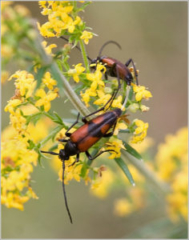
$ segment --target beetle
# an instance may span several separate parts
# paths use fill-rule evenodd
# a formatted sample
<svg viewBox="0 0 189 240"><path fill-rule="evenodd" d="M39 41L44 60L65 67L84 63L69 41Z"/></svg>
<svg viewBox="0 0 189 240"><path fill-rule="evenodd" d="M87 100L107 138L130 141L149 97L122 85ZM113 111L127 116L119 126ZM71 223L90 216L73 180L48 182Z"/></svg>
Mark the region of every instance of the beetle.
<svg viewBox="0 0 189 240"><path fill-rule="evenodd" d="M131 63L132 64L134 72L134 75L136 79L136 83L138 86L138 75L135 64L132 58L131 58L124 64L118 60L107 56L101 56L102 50L103 52L104 47L111 43L116 45L120 50L121 48L121 46L115 41L110 40L110 41L105 42L102 46L100 50L97 58L93 59L87 56L88 59L91 63L91 69L96 69L96 64L99 63L103 64L106 68L105 76L107 80L108 79L108 75L112 77L116 77L121 79L127 83L127 85L131 85L131 82L133 82L133 77L128 67ZM64 39L64 40L68 41L69 40L62 36L60 38ZM80 51L82 50L76 45L76 48Z"/></svg>
<svg viewBox="0 0 189 240"><path fill-rule="evenodd" d="M79 112L76 120L68 129L65 134L70 139L59 139L60 142L66 142L64 149L62 149L57 153L49 151L41 151L42 153L46 153L58 156L62 162L63 173L62 174L62 184L65 203L66 208L71 222L72 224L72 219L67 202L64 180L65 166L65 161L68 160L70 156L76 155L76 160L70 165L73 165L79 161L79 157L80 153L84 152L89 160L93 160L105 152L116 151L112 149L101 151L95 156L91 156L88 151L90 147L91 147L103 137L108 138L112 136L114 132L118 118L122 115L122 111L127 101L128 96L126 96L122 109L116 108L110 111L106 111L106 112L88 121L87 118L99 112L104 110L107 105L109 109L114 99L118 92L119 88L114 90L112 95L105 105L96 111L82 118L82 121L84 124L72 133L68 132L78 123L80 114ZM108 130L113 129L110 131ZM120 88L120 83L119 86Z"/></svg>
<svg viewBox="0 0 189 240"><path fill-rule="evenodd" d="M108 41L104 43L99 52L98 57L92 60L91 61L91 65L95 65L90 68L96 69L95 64L100 63L102 63L106 68L107 69L105 75L106 79L108 79L108 75L112 77L116 77L121 79L127 83L127 85L131 85L131 83L134 80L132 75L128 67L132 62L137 85L138 85L138 74L133 59L131 58L124 64L117 60L113 58L105 56L101 56L102 50L103 52L104 47L111 43L117 45L121 50L121 47L117 42L113 41Z"/></svg>

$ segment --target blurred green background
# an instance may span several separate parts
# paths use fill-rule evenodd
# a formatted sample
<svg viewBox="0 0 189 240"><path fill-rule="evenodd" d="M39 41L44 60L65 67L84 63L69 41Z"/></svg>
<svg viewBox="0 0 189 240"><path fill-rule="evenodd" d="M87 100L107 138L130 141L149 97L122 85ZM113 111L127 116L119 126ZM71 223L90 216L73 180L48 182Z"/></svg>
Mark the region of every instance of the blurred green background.
<svg viewBox="0 0 189 240"><path fill-rule="evenodd" d="M94 2L88 6L83 14L84 19L98 36L93 38L86 47L88 54L92 59L96 57L102 44L109 40L116 40L122 47L121 52L115 45L110 45L105 48L103 54L113 57L124 63L132 57L139 71L139 83L149 88L154 97L145 104L151 108L148 112L136 116L150 124L148 135L155 140L154 153L158 144L164 141L164 137L169 133L174 133L180 128L187 125L187 16L188 2ZM130 216L123 218L116 217L113 213L113 204L116 196L113 195L104 200L100 200L90 195L89 190L83 183L70 183L66 188L69 205L73 217L74 225L70 224L65 209L61 186L56 174L49 166L46 160L42 161L44 168L38 166L32 176L32 186L40 200L31 200L26 204L23 212L13 209L7 209L2 205L2 238L9 238L124 238L186 238L186 231L168 221L163 204L159 199L146 208L134 213ZM53 103L52 109L56 111L63 117L71 117L69 110L72 106L69 102L65 103L61 98ZM16 2L16 4L23 4L29 8L34 18L41 23L45 22L45 17L40 14L40 10L37 2ZM11 82L2 87L2 109L13 94L14 90L13 83ZM82 61L79 51L75 50L71 55L70 64L76 64ZM9 121L8 114L2 111L2 127L8 126ZM60 48L66 43L62 40L50 39L48 43L56 43ZM99 167L98 158L94 164ZM175 236L176 228L179 235Z"/></svg>

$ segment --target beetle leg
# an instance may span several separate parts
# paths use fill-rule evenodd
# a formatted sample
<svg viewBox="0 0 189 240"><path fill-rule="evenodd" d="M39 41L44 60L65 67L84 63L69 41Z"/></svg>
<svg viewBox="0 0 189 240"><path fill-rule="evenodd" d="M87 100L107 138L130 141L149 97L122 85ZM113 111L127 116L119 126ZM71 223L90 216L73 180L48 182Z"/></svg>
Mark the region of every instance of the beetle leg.
<svg viewBox="0 0 189 240"><path fill-rule="evenodd" d="M108 80L108 75L106 71L105 74L105 79Z"/></svg>
<svg viewBox="0 0 189 240"><path fill-rule="evenodd" d="M125 64L125 65L127 68L129 64L130 64L132 60L131 57Z"/></svg>
<svg viewBox="0 0 189 240"><path fill-rule="evenodd" d="M69 130L73 128L78 122L80 114L79 112L76 120L68 129L65 134L68 138L69 137L71 136L71 133L69 133Z"/></svg>
<svg viewBox="0 0 189 240"><path fill-rule="evenodd" d="M104 137L106 138L107 136L107 138L113 136L113 132L114 133L117 122L116 122L113 127L112 131L108 133L103 136Z"/></svg>
<svg viewBox="0 0 189 240"><path fill-rule="evenodd" d="M88 122L86 118L99 112L104 110L106 106L110 103L110 104L109 108L111 106L112 102L115 97L117 93L117 91L114 91L111 97L104 106L96 111L95 111L92 113L82 118L82 120L85 124L86 123Z"/></svg>
<svg viewBox="0 0 189 240"><path fill-rule="evenodd" d="M85 152L87 157L88 157L88 159L92 161L93 160L95 159L102 154L106 152L116 152L117 153L115 150L111 149L107 150L101 151L95 156L93 158L88 151Z"/></svg>
<svg viewBox="0 0 189 240"><path fill-rule="evenodd" d="M135 75L136 79L137 86L138 84L138 75L135 64L134 63L133 59L130 58L125 64L126 67L128 67L130 63L132 63Z"/></svg>
<svg viewBox="0 0 189 240"><path fill-rule="evenodd" d="M68 140L64 139L58 139L59 142L68 142Z"/></svg>
<svg viewBox="0 0 189 240"><path fill-rule="evenodd" d="M77 153L76 159L73 163L68 166L69 167L75 165L76 162L79 162L79 153Z"/></svg>

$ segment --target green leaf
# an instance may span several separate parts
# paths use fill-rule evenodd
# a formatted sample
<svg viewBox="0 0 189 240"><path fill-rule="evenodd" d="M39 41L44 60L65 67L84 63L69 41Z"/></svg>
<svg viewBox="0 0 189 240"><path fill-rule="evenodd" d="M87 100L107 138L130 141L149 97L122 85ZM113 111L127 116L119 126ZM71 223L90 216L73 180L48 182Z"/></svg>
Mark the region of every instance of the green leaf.
<svg viewBox="0 0 189 240"><path fill-rule="evenodd" d="M37 80L37 84L35 90L35 91L40 87L42 80L44 74L48 67L46 65L45 67L41 67L38 71L36 75L35 73L35 79Z"/></svg>
<svg viewBox="0 0 189 240"><path fill-rule="evenodd" d="M51 139L54 140L55 137L58 132L62 130L61 129L64 127L61 125L59 126L58 126L44 139L41 143L41 147L43 145Z"/></svg>
<svg viewBox="0 0 189 240"><path fill-rule="evenodd" d="M31 140L29 139L28 141L29 145L28 149L33 149L35 147L35 143Z"/></svg>
<svg viewBox="0 0 189 240"><path fill-rule="evenodd" d="M86 174L88 167L84 162L81 170L80 175L83 179L86 175Z"/></svg>
<svg viewBox="0 0 189 240"><path fill-rule="evenodd" d="M57 149L58 147L58 143L55 143L50 149L49 147L49 151L53 151Z"/></svg>
<svg viewBox="0 0 189 240"><path fill-rule="evenodd" d="M124 141L123 142L124 147L125 145L126 150L124 151L126 151L133 156L139 160L142 160L142 156L132 147L127 143Z"/></svg>
<svg viewBox="0 0 189 240"><path fill-rule="evenodd" d="M135 183L131 174L127 166L124 161L120 158L116 158L115 161L119 166L122 170L130 182L134 187Z"/></svg>
<svg viewBox="0 0 189 240"><path fill-rule="evenodd" d="M56 60L57 65L61 72L63 71L62 65L62 61L59 59ZM63 53L61 52L60 52L61 54ZM57 53L57 55L58 55L58 54Z"/></svg>
<svg viewBox="0 0 189 240"><path fill-rule="evenodd" d="M57 119L56 122L57 122L62 125L64 125L62 120L60 116L58 114L58 112L57 114L54 110L53 113Z"/></svg>

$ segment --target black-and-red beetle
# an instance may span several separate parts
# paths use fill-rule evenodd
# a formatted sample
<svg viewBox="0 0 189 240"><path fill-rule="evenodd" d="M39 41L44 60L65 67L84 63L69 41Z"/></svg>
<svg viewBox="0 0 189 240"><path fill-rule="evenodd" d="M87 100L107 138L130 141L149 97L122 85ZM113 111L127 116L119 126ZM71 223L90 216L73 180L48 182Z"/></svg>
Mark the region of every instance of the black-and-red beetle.
<svg viewBox="0 0 189 240"><path fill-rule="evenodd" d="M125 64L124 64L119 61L116 59L109 57L105 56L101 56L101 54L105 46L111 43L117 45L121 50L121 47L117 42L113 41L106 41L108 42L104 43L99 52L99 53L98 57L92 60L93 59L90 59L91 61L92 68L96 69L95 68L95 64L100 63L102 63L106 68L107 69L105 74L106 78L107 79L108 79L108 75L112 77L115 77L121 79L127 83L127 85L131 85L131 83L134 80L132 75L128 67L131 63L132 64L137 85L138 85L138 74L134 62L131 57Z"/></svg>
<svg viewBox="0 0 189 240"><path fill-rule="evenodd" d="M96 64L99 63L103 64L106 68L105 76L107 80L108 79L108 75L112 77L116 77L117 79L121 79L127 83L127 85L131 85L131 81L132 83L134 80L130 70L129 70L128 66L131 64L132 64L134 72L134 74L136 81L137 86L138 84L138 75L135 64L132 58L131 58L124 64L118 60L111 57L105 56L101 56L103 50L105 46L106 46L109 44L115 44L120 50L121 48L121 46L115 41L114 41L111 40L104 43L100 50L97 58L93 59L87 56L88 59L91 63L91 69L96 69ZM61 38L67 41L68 41L65 37L61 36ZM76 45L75 47L80 51L82 50Z"/></svg>
<svg viewBox="0 0 189 240"><path fill-rule="evenodd" d="M65 202L66 208L71 222L72 224L72 218L68 207L66 195L65 190L64 179L65 165L65 161L68 160L70 156L76 155L76 160L72 165L79 161L79 157L80 153L85 152L85 153L89 160L93 160L105 152L115 151L110 149L108 150L100 151L97 155L91 156L88 150L97 142L103 137L110 137L113 135L116 124L119 117L121 116L123 107L124 107L127 101L127 96L126 96L122 109L116 108L110 111L106 111L106 112L88 121L87 118L99 112L105 110L106 106L110 107L119 89L114 91L111 97L103 107L96 111L82 118L84 124L75 131L73 133L69 133L70 129L78 123L80 113L78 114L77 119L68 129L65 134L70 139L60 139L61 142L66 142L64 149L61 149L58 153L47 151L40 151L43 153L48 153L54 155L58 155L58 156L62 162L63 173L62 178L62 183Z"/></svg>

